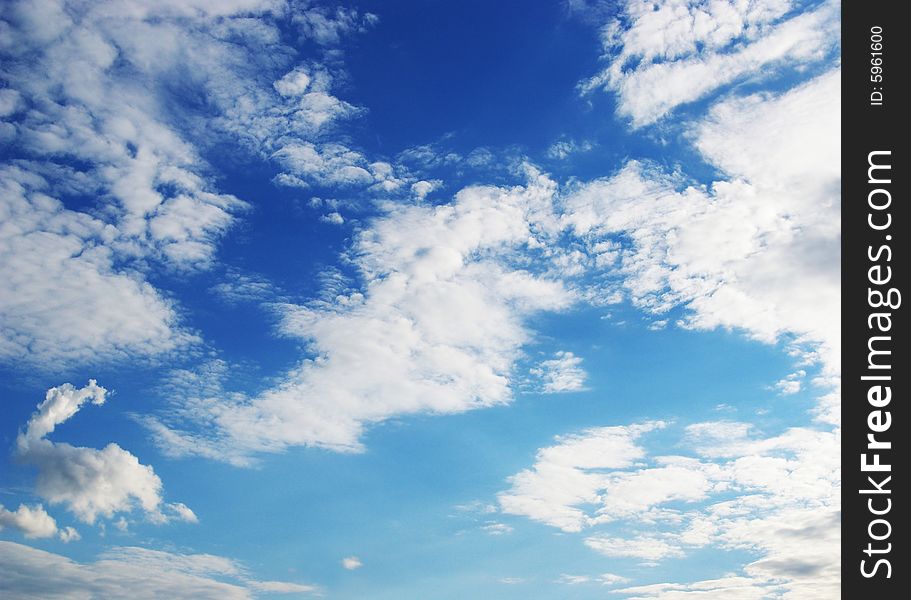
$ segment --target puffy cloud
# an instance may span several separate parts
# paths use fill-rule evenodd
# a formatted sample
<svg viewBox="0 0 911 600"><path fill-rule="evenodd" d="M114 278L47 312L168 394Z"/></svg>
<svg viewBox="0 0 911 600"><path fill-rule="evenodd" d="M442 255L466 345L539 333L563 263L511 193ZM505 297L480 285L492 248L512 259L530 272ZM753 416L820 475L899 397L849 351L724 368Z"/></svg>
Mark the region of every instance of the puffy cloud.
<svg viewBox="0 0 911 600"><path fill-rule="evenodd" d="M177 599L247 600L256 596L256 592L315 594L320 589L312 585L272 581L259 581L252 578L243 566L230 559L206 554L180 554L135 547L114 548L104 553L93 563L80 563L60 555L9 542L0 541L0 591L9 596L24 599L44 599L82 597L154 599L164 596Z"/></svg>
<svg viewBox="0 0 911 600"><path fill-rule="evenodd" d="M698 598L702 600L761 600L779 592L781 587L771 583L763 583L759 585L752 578L732 576L719 579L701 581L689 584L673 584L665 583L631 587L614 590L617 594L625 594L629 600L687 600L693 598Z"/></svg>
<svg viewBox="0 0 911 600"><path fill-rule="evenodd" d="M311 82L311 78L306 68L298 67L287 73L278 80L273 83L273 87L283 96L288 97L300 97L306 92Z"/></svg>
<svg viewBox="0 0 911 600"><path fill-rule="evenodd" d="M578 585L596 583L607 586L629 582L629 579L612 573L605 573L597 576L562 574L555 582L567 585Z"/></svg>
<svg viewBox="0 0 911 600"><path fill-rule="evenodd" d="M47 538L56 535L58 531L56 522L45 510L41 504L31 507L21 503L16 511L9 511L0 503L0 529L7 528L17 529L27 538ZM69 538L68 533L63 536Z"/></svg>
<svg viewBox="0 0 911 600"><path fill-rule="evenodd" d="M113 442L101 450L52 442L46 438L56 427L76 414L87 401L99 405L104 403L106 391L93 380L80 390L68 383L48 390L46 397L29 420L24 431L17 437L16 456L24 462L36 466L38 470L36 492L52 504L63 504L83 522L93 524L99 516L111 518L118 512L129 512L138 506L152 522L163 523L173 519L195 522L197 517L183 504L163 504L162 499L162 482L150 466L140 464L136 457Z"/></svg>
<svg viewBox="0 0 911 600"><path fill-rule="evenodd" d="M638 127L655 122L679 105L697 100L722 86L763 73L767 75L784 68L817 63L837 48L839 31L839 12L837 2L824 2L799 14L792 14L794 5L788 0L765 2L696 2L689 0L664 0L660 2L629 0L625 4L621 15L603 27L602 36L605 52L610 62L603 71L582 85L583 92L604 88L619 94L618 114L630 119L633 126Z"/></svg>
<svg viewBox="0 0 911 600"><path fill-rule="evenodd" d="M532 169L526 187L470 187L459 192L453 203L441 206L391 205L359 235L350 253L364 286L308 305L281 306L283 334L307 340L312 356L286 375L280 385L246 401L228 402L204 398L190 399L179 412L188 420L209 424L202 432L176 431L151 420L150 425L165 448L177 454L200 453L242 463L246 453L279 450L290 445L312 445L347 451L360 449L359 438L365 426L399 415L419 413L448 414L505 403L511 399L511 373L531 335L523 321L540 310L560 310L574 302L574 295L560 280L549 277L531 258L560 227L551 207L556 184Z"/></svg>
<svg viewBox="0 0 911 600"><path fill-rule="evenodd" d="M342 559L341 563L343 567L347 570L355 570L363 566L362 562L358 557L354 556L350 556Z"/></svg>
<svg viewBox="0 0 911 600"><path fill-rule="evenodd" d="M628 578L615 574L611 573L604 573L596 577L597 580L604 585L613 585L617 584L626 583L630 581Z"/></svg>
<svg viewBox="0 0 911 600"><path fill-rule="evenodd" d="M556 582L568 585L577 585L587 583L590 581L590 577L586 576L576 575L562 574Z"/></svg>
<svg viewBox="0 0 911 600"><path fill-rule="evenodd" d="M542 361L540 365L531 369L530 373L541 380L543 393L553 393L584 390L587 374L581 367L582 359L571 352L565 351L558 351L553 359Z"/></svg>

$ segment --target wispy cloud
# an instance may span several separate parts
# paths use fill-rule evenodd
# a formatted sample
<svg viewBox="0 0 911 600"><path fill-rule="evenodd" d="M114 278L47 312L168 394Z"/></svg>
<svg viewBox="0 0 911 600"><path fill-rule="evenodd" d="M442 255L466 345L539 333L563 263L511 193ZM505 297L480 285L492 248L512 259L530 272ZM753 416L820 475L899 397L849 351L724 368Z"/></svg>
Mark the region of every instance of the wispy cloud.
<svg viewBox="0 0 911 600"><path fill-rule="evenodd" d="M555 354L554 358L543 361L537 366L530 369L530 374L539 379L541 383L541 388L544 393L553 393L585 390L586 371L581 367L582 359L571 352L565 351L560 351Z"/></svg>
<svg viewBox="0 0 911 600"><path fill-rule="evenodd" d="M651 563L673 557L684 557L690 550L714 545L722 549L752 549L760 557L745 568L758 589L778 583L793 591L812 589L837 589L839 497L838 434L797 427L775 437L754 436L745 423L696 423L684 429L682 449L687 455L649 455L647 444L633 440L656 427L617 427L588 430L539 451L534 466L510 478L511 487L498 496L503 511L526 516L568 532L585 532L584 544L605 556L633 558ZM788 565L804 565L800 570Z"/></svg>
<svg viewBox="0 0 911 600"><path fill-rule="evenodd" d="M623 4L620 17L607 23L602 30L602 40L609 65L601 72L581 85L584 94L600 87L615 92L619 99L617 114L630 119L633 128L648 125L664 117L679 105L698 100L716 89L742 79L769 76L780 69L816 63L830 55L838 45L839 23L838 3L825 2L805 12L793 14L793 3L787 0L753 3L700 3L683 0L667 0L657 3L632 0Z"/></svg>
<svg viewBox="0 0 911 600"><path fill-rule="evenodd" d="M117 547L106 551L94 562L80 563L60 555L5 541L0 542L0 589L14 597L68 597L77 596L111 598L127 597L150 600L165 595L174 599L248 600L256 596L256 592L318 594L319 588L313 585L278 581L260 581L249 576L246 568L231 559L207 554L182 554L136 547Z"/></svg>

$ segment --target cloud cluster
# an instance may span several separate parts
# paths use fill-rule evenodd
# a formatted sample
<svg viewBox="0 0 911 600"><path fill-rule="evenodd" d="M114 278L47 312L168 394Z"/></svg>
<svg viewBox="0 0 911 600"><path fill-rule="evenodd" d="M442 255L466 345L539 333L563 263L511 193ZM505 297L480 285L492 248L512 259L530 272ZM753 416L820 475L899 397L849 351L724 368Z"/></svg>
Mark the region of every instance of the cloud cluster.
<svg viewBox="0 0 911 600"><path fill-rule="evenodd" d="M784 342L802 368L775 384L782 393L796 393L811 364L821 371L811 382L823 391L813 412L822 428L795 427L777 435L761 436L749 423L715 422L686 426L673 454L645 449L637 426L590 429L558 440L556 445L539 450L532 466L509 478L510 487L498 495L501 511L524 516L570 533L584 533L584 544L605 556L654 564L670 558L682 559L695 549L748 551L754 557L739 573L712 580L631 587L615 591L636 599L721 598L828 598L838 595L840 494L838 383L840 347L839 71L831 70L783 92L724 98L685 130L696 150L727 177L704 187L645 162L630 161L614 176L580 184L563 198L563 223L582 239L595 266L606 273L605 295L620 291L637 306L665 322L672 307L686 308L677 326L698 329L732 328L765 343ZM785 52L790 46L778 38L804 22L826 24L837 18L828 4L777 24L775 13L751 33L742 26L730 38L702 39L699 28L683 27L688 37L673 36L673 19L656 23L685 4L669 2L642 8L641 20L616 34L628 44L628 56L615 65L621 113L632 117L634 125L654 121L677 104L700 96L718 82L693 70L696 62L736 61L773 40ZM686 91L666 102L635 92L636 78L677 70L692 78ZM691 11L749 8L752 4L709 3L685 9ZM824 52L826 42L815 40L812 26L808 51Z"/></svg>
<svg viewBox="0 0 911 600"><path fill-rule="evenodd" d="M585 390L586 371L581 367L582 359L571 352L565 351L560 351L555 354L554 358L543 361L537 366L530 369L531 375L539 379L541 383L541 390L545 393L554 393Z"/></svg>
<svg viewBox="0 0 911 600"><path fill-rule="evenodd" d="M327 47L375 22L375 17L340 8L334 11L273 0L194 1L145 3L122 0L101 5L63 0L9 2L0 23L4 33L0 48L0 136L11 157L0 173L0 276L8 283L0 296L0 357L50 368L166 353L196 340L182 325L175 305L147 282L152 269L182 272L211 267L219 241L249 205L219 190L204 155L223 141L239 142L256 156L275 161L289 170L281 176L301 183L401 185L391 165L371 161L331 138L332 124L363 112L331 94L334 74L319 62L301 61L283 40L282 20L288 20L298 33Z"/></svg>
<svg viewBox="0 0 911 600"><path fill-rule="evenodd" d="M630 467L646 453L635 441L643 434L666 425L662 421L626 427L606 427L587 430L577 435L557 439L556 445L539 450L533 467L510 477L511 488L497 497L503 512L525 516L569 532L579 532L592 524L593 520L581 507L599 501L598 491L604 489L607 484L601 470Z"/></svg>
<svg viewBox="0 0 911 600"><path fill-rule="evenodd" d="M710 188L695 185L644 163L631 161L615 176L583 184L566 199L566 220L578 235L588 238L592 251L611 241L610 251L618 254L619 264L612 273L621 278L623 291L638 306L659 316L678 304L690 309L682 325L700 329L728 328L740 330L761 341L774 342L788 337L794 345L805 348L809 360L820 361L830 380L838 373L840 350L839 312L840 308L839 99L839 72L831 71L780 95L761 94L724 100L713 107L706 117L692 126L693 143L706 159L724 170L730 179L714 182ZM830 411L821 417L830 421L837 416Z"/></svg>
<svg viewBox="0 0 911 600"><path fill-rule="evenodd" d="M745 423L707 422L685 427L679 446L687 455L651 455L638 438L664 427L660 423L593 429L557 440L557 444L538 451L534 466L509 478L510 488L499 495L501 511L531 518L567 532L586 532L585 545L606 556L637 559L647 563L682 557L692 549L714 546L721 550L749 550L758 558L745 567L748 585L761 590L774 583L797 597L822 597L837 591L840 475L839 434L796 427L771 438L758 436Z"/></svg>
<svg viewBox="0 0 911 600"><path fill-rule="evenodd" d="M452 204L433 206L420 204L387 206L387 213L361 232L350 254L364 284L358 289L307 305L283 305L281 332L307 341L313 355L284 377L282 384L242 403L228 403L203 398L186 402L184 416L208 425L203 436L170 430L158 423L151 424L165 448L177 453L200 452L237 461L241 453L277 450L290 445L311 445L345 451L358 450L364 426L400 415L422 413L449 414L510 401L512 370L530 336L524 320L541 310L562 310L574 301L573 293L559 280L549 277L530 256L557 232L558 224L553 208L554 182L530 169L528 185L510 188L472 187L461 190ZM581 376L574 356L563 355L564 371L551 386L574 386Z"/></svg>
<svg viewBox="0 0 911 600"><path fill-rule="evenodd" d="M137 457L113 442L101 450L50 441L47 437L57 426L71 418L88 402L98 405L104 403L106 391L92 379L87 386L79 389L69 384L51 388L16 440L16 455L21 461L38 469L36 492L51 504L63 504L82 522L92 524L100 517L111 518L117 513L131 512L138 506L153 523L163 523L173 519L196 523L197 518L189 508L180 503L164 503L162 499L162 482L151 467L140 463Z"/></svg>
<svg viewBox="0 0 911 600"><path fill-rule="evenodd" d="M582 297L623 295L659 318L678 305L687 309L679 325L696 329L734 328L768 344L786 340L802 361L823 366L817 385L832 386L838 373L839 331L838 128L838 73L831 71L785 93L724 100L690 130L696 148L730 177L707 188L639 162L630 162L613 177L577 184L561 195L553 181L531 169L527 186L508 188L473 186L459 192L452 203L436 206L394 205L360 232L347 256L361 277L361 285L306 305L281 305L281 333L307 341L311 354L277 386L251 398L225 400L193 393L176 413L201 431L186 430L150 418L147 422L164 448L174 454L200 454L243 463L247 454L306 444L344 451L359 450L363 428L395 416L418 413L447 414L509 401L515 380L512 371L531 335L525 322L535 312L561 310ZM565 353L535 368L546 392L580 389L584 381L579 357ZM575 278L607 273L608 288L580 292ZM817 416L828 423L837 419L837 401L821 401ZM788 132L774 141L780 151L768 156L757 150L769 146L768 131ZM573 244L558 243L569 232Z"/></svg>
<svg viewBox="0 0 911 600"><path fill-rule="evenodd" d="M277 581L260 581L252 578L243 566L227 558L205 554L182 554L136 547L119 547L108 550L94 562L80 563L60 555L5 541L0 541L0 592L10 597L25 599L49 599L81 597L150 599L165 597L178 599L245 600L256 597L258 592L277 593L318 594L319 588L312 585Z"/></svg>
<svg viewBox="0 0 911 600"><path fill-rule="evenodd" d="M111 247L119 237L115 227L86 213L70 210L49 194L51 185L45 177L19 166L5 166L0 169L0 276L5 283L0 292L0 360L24 360L47 369L103 359L115 360L131 354L152 355L165 353L192 342L195 336L180 329L176 309L136 271L120 267L117 253Z"/></svg>
<svg viewBox="0 0 911 600"><path fill-rule="evenodd" d="M630 0L624 4L620 15L602 28L602 40L609 63L603 71L581 85L584 94L600 87L618 94L618 115L629 118L634 128L654 123L679 105L695 101L723 86L764 73L767 77L781 69L821 62L837 47L839 31L839 11L837 2L824 2L794 15L794 3L788 0L722 2L696 2L689 0L663 0L659 2Z"/></svg>

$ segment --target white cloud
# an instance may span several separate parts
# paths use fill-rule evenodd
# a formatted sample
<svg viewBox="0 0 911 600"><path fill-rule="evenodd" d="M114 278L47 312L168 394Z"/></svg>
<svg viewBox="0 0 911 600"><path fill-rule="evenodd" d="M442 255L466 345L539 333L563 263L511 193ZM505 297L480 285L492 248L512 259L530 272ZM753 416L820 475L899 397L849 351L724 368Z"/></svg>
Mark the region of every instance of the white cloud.
<svg viewBox="0 0 911 600"><path fill-rule="evenodd" d="M355 570L363 566L362 562L358 557L354 556L350 556L342 559L341 563L343 567L347 570Z"/></svg>
<svg viewBox="0 0 911 600"><path fill-rule="evenodd" d="M530 373L541 380L543 393L554 393L584 390L587 374L581 367L582 359L567 351L558 351L553 359L542 361L538 366L531 369Z"/></svg>
<svg viewBox="0 0 911 600"><path fill-rule="evenodd" d="M629 600L687 600L697 598L701 600L760 600L779 595L781 587L769 582L758 582L748 577L731 576L719 579L708 580L687 584L675 584L665 583L631 587L613 590L615 593L622 594ZM826 598L831 596L817 596L821 598Z"/></svg>
<svg viewBox="0 0 911 600"><path fill-rule="evenodd" d="M558 140L548 147L546 154L549 158L557 160L563 160L575 153L591 151L593 147L592 143L587 141L577 142L574 140L571 139L567 140Z"/></svg>
<svg viewBox="0 0 911 600"><path fill-rule="evenodd" d="M180 554L135 547L114 548L104 553L95 562L80 563L60 555L9 542L0 541L0 591L11 597L26 599L58 599L78 597L154 599L163 597L191 600L246 600L256 596L255 592L315 594L320 590L314 586L287 582L259 581L252 578L244 567L229 559L208 554Z"/></svg>
<svg viewBox="0 0 911 600"><path fill-rule="evenodd" d="M423 200L432 192L442 186L442 181L438 180L433 180L429 181L425 180L419 180L411 185L411 190L414 197L419 200Z"/></svg>
<svg viewBox="0 0 911 600"><path fill-rule="evenodd" d="M591 578L587 576L581 575L577 575L561 574L557 581L559 583L569 585L578 585L590 582Z"/></svg>
<svg viewBox="0 0 911 600"><path fill-rule="evenodd" d="M0 89L0 118L7 117L18 111L22 107L21 95L16 90L10 89Z"/></svg>
<svg viewBox="0 0 911 600"><path fill-rule="evenodd" d="M56 521L50 516L40 504L32 507L21 503L16 511L9 511L0 503L0 531L4 528L11 528L19 531L27 538L47 538L52 537L58 533ZM67 532L62 538L70 536Z"/></svg>
<svg viewBox="0 0 911 600"><path fill-rule="evenodd" d="M345 220L340 213L336 212L332 212L325 215L320 218L321 221L332 224L336 225L340 225L344 224Z"/></svg>
<svg viewBox="0 0 911 600"><path fill-rule="evenodd" d="M601 585L608 586L629 582L631 579L610 573L605 573L595 576L581 575L561 574L556 583L568 585L578 585L596 583Z"/></svg>
<svg viewBox="0 0 911 600"><path fill-rule="evenodd" d="M56 520L48 514L42 505L29 506L21 503L16 511L9 511L0 503L0 529L11 528L19 531L27 538L47 538L57 536L62 542L67 543L81 539L79 532L74 528L70 526L58 528Z"/></svg>
<svg viewBox="0 0 911 600"><path fill-rule="evenodd" d="M681 104L697 100L720 87L742 79L771 75L780 69L820 62L838 45L839 23L838 3L831 1L796 15L789 14L794 7L791 2L784 0L768 2L695 2L687 0L665 0L656 3L639 0L630 0L625 5L620 17L607 24L602 31L603 44L610 63L603 71L582 85L583 92L604 88L619 94L618 114L629 118L635 128L655 122Z"/></svg>
<svg viewBox="0 0 911 600"><path fill-rule="evenodd" d="M268 280L254 273L245 273L229 267L221 282L211 287L210 291L227 303L233 305L264 302L281 298L281 292Z"/></svg>
<svg viewBox="0 0 911 600"><path fill-rule="evenodd" d="M489 522L482 526L482 528L487 534L496 536L505 535L513 532L513 527L503 523L497 522Z"/></svg>
<svg viewBox="0 0 911 600"><path fill-rule="evenodd" d="M802 370L790 374L786 377L776 382L775 386L781 395L789 395L797 393L802 389L802 379L806 376L806 372Z"/></svg>
<svg viewBox="0 0 911 600"><path fill-rule="evenodd" d="M498 501L503 512L525 516L568 532L578 532L590 526L596 520L595 516L586 514L584 507L600 501L600 494L609 482L604 469L621 469L630 466L646 454L636 441L642 434L666 426L660 422L624 427L605 427L587 430L577 435L559 438L556 445L540 449L537 453L533 467L510 477L510 489L499 494Z"/></svg>
<svg viewBox="0 0 911 600"><path fill-rule="evenodd" d="M60 164L83 163L79 170L98 187L94 191L110 229L108 243L126 256L153 256L182 268L205 266L211 261L215 242L233 222L233 215L245 205L232 196L214 192L205 172L206 166L191 143L182 137L163 105L164 71L179 64L174 49L166 46L186 39L168 18L174 16L166 5L139 7L126 2L101 6L48 1L42 3L16 2L8 13L10 42L0 50L6 59L0 75L31 108L16 121L15 148ZM202 21L229 13L201 3L186 7ZM256 6L248 1L233 8L252 9ZM132 70L116 68L119 63L131 64Z"/></svg>
<svg viewBox="0 0 911 600"><path fill-rule="evenodd" d="M183 504L162 504L162 482L150 466L140 464L136 457L113 442L101 450L54 442L46 439L56 427L76 414L87 401L99 405L104 403L106 391L92 379L86 387L78 389L69 384L49 389L45 398L17 438L16 456L24 462L36 466L38 470L36 492L52 504L63 504L83 522L91 524L100 516L112 519L115 513L132 511L138 505L152 522L161 523L174 519L195 522L196 518L192 511Z"/></svg>
<svg viewBox="0 0 911 600"><path fill-rule="evenodd" d="M731 177L708 188L694 186L641 163L631 162L613 177L584 184L567 199L566 221L591 243L623 240L619 252L619 271L626 294L640 307L659 316L678 304L690 309L683 325L700 329L726 328L743 330L755 339L773 343L789 333L810 361L818 361L831 381L838 370L840 346L839 193L839 72L831 71L778 96L763 94L726 100L714 106L707 117L692 128L696 148ZM774 145L775 153L764 151Z"/></svg>
<svg viewBox="0 0 911 600"><path fill-rule="evenodd" d="M62 203L48 195L50 184L44 178L16 165L0 168L0 219L4 224L0 231L0 276L5 282L0 294L0 359L23 360L50 368L103 359L116 360L135 353L154 355L168 352L192 342L194 337L180 329L175 308L135 271L116 266L119 257L110 247L119 238L116 228L84 213L66 209Z"/></svg>
<svg viewBox="0 0 911 600"><path fill-rule="evenodd" d="M357 10L344 7L335 7L334 11L328 7L317 7L295 13L293 21L299 25L304 35L324 45L334 45L339 43L343 36L349 35L354 32L361 32L376 24L379 19L375 14L369 13L359 14Z"/></svg>
<svg viewBox="0 0 911 600"><path fill-rule="evenodd" d="M77 530L71 526L67 526L58 532L59 537L64 543L68 543L72 541L77 541L81 539L81 536Z"/></svg>
<svg viewBox="0 0 911 600"><path fill-rule="evenodd" d="M175 431L150 422L162 446L175 454L200 453L242 463L248 453L279 450L290 445L311 445L345 451L360 450L359 437L366 426L395 416L419 413L448 414L505 403L511 399L511 373L530 335L523 321L541 310L561 310L575 299L561 281L535 273L536 264L521 257L544 244L540 241L556 233L558 224L551 207L555 183L531 169L527 187L471 187L460 191L451 205L388 205L386 215L377 219L359 235L350 253L364 283L361 289L307 305L285 305L282 309L282 333L306 340L313 355L285 376L283 383L247 401L232 403L190 399L181 412L187 420L210 424L202 433Z"/></svg>
<svg viewBox="0 0 911 600"><path fill-rule="evenodd" d="M234 196L219 191L203 156L211 147L229 141L263 157L272 157L289 170L279 180L339 185L387 183L369 171L367 158L329 136L334 124L363 111L331 94L335 76L326 66L310 62L294 65L277 20L290 19L304 37L326 45L372 24L377 18L351 10L290 5L282 0L250 0L137 3L128 1L101 4L56 0L10 2L2 21L4 34L0 49L0 133L13 159L0 173L0 277L9 283L0 296L0 358L55 368L171 352L196 339L180 325L176 306L148 283L148 271L160 268L180 272L211 267L218 242L248 205Z"/></svg>
<svg viewBox="0 0 911 600"><path fill-rule="evenodd" d="M641 559L645 561L656 561L671 557L680 557L684 555L681 549L672 545L665 541L656 537L644 536L632 538L620 538L603 535L598 535L585 538L585 544L599 553L609 557L629 557Z"/></svg>
<svg viewBox="0 0 911 600"><path fill-rule="evenodd" d="M669 558L682 558L695 548L713 547L716 551L749 550L758 557L743 568L747 577L737 581L756 591L775 585L796 597L829 597L838 590L840 481L839 434L796 427L776 436L760 437L745 423L715 422L691 424L676 447L690 456L645 453L645 448L634 442L641 432L634 426L588 430L538 451L534 466L508 479L512 487L499 495L502 511L522 515L568 532L585 532L584 544L605 556L634 558L651 563ZM698 590L698 584L670 585L666 593ZM605 430L611 442L605 448ZM660 598L677 598L672 594Z"/></svg>
<svg viewBox="0 0 911 600"><path fill-rule="evenodd" d="M306 68L298 67L287 73L278 80L273 83L273 87L283 96L288 97L300 97L306 92L312 80Z"/></svg>
<svg viewBox="0 0 911 600"><path fill-rule="evenodd" d="M630 579L616 574L610 573L604 573L596 577L597 581L604 585L613 585L630 582Z"/></svg>
<svg viewBox="0 0 911 600"><path fill-rule="evenodd" d="M369 172L365 156L341 144L329 144L319 145L304 141L287 144L275 151L271 156L294 176L299 176L325 185L342 186L365 186L375 182L374 176ZM285 182L282 178L278 182Z"/></svg>

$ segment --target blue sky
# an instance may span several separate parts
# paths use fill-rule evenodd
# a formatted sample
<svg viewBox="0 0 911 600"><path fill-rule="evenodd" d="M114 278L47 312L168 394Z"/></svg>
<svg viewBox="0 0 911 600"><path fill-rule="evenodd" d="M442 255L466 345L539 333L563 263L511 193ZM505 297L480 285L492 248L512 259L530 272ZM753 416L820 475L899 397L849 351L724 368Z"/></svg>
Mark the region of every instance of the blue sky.
<svg viewBox="0 0 911 600"><path fill-rule="evenodd" d="M0 24L0 279L0 387L4 409L0 418L0 591L11 597L312 598L831 598L839 587L839 5L831 2L440 2L343 3L273 0L91 3L35 0L4 3Z"/></svg>

